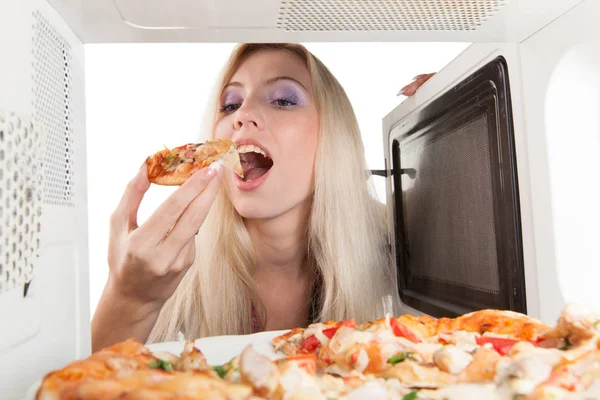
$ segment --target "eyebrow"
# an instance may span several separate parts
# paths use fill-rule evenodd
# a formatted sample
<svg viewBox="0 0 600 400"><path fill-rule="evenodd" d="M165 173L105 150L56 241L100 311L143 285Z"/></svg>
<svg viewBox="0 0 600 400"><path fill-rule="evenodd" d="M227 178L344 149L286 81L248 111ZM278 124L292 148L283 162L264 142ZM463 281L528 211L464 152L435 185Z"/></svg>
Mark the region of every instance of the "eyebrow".
<svg viewBox="0 0 600 400"><path fill-rule="evenodd" d="M265 84L270 85L279 81L283 80L287 80L292 81L296 83L306 90L308 93L308 90L301 82L294 78L287 76L277 76L266 81ZM230 86L240 87L244 87L243 86L240 82L234 81L229 83L223 88L225 89Z"/></svg>

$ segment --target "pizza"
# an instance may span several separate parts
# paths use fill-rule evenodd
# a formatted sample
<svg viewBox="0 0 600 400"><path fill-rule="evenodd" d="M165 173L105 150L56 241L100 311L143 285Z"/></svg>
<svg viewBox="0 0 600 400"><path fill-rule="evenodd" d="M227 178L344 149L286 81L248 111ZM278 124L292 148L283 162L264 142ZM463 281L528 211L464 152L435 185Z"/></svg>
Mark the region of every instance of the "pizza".
<svg viewBox="0 0 600 400"><path fill-rule="evenodd" d="M177 186L181 185L190 177L199 170L207 167L216 162L220 162L225 166L231 169L242 178L243 172L236 144L228 139L216 139L202 143L191 143L171 149L166 148L148 157L147 160L148 178L150 182L160 185L171 186Z"/></svg>
<svg viewBox="0 0 600 400"><path fill-rule="evenodd" d="M153 353L145 346L131 339L102 350L45 376L37 393L37 400L70 399L277 399L348 399L431 399L505 399L510 400L600 398L600 318L588 309L577 305L567 305L554 327L522 314L499 310L482 310L452 318L404 315L358 324L352 320L317 323L304 328L295 328L272 339L272 345L279 355L273 360L253 350L250 345L224 365L209 365L200 349L196 348L193 341L187 342L181 354Z"/></svg>

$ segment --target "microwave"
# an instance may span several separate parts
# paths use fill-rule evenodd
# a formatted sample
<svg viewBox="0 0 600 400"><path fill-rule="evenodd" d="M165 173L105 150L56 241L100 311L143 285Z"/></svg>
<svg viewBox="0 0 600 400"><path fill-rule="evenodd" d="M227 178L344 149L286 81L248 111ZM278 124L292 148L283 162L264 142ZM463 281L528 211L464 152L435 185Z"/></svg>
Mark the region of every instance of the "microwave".
<svg viewBox="0 0 600 400"><path fill-rule="evenodd" d="M435 0L326 0L232 0L226 3L172 0L168 6L157 0L21 0L0 3L0 305L0 391L3 399L18 399L47 372L91 353L90 329L88 227L86 145L85 45L94 43L195 42L466 42L473 43L412 95L392 110L381 110L385 169L373 172L385 178L389 245L397 265L399 293L407 313L452 316L483 308L513 309L552 324L567 302L581 302L600 310L600 295L595 285L600 279L600 93L600 2L593 0L481 0L442 2Z"/></svg>

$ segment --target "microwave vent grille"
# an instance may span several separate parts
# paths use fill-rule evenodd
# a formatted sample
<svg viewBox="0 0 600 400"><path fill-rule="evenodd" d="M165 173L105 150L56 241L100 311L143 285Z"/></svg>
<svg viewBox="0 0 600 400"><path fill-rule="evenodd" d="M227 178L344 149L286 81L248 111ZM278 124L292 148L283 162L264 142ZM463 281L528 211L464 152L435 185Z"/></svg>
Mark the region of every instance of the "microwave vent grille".
<svg viewBox="0 0 600 400"><path fill-rule="evenodd" d="M508 4L510 0L346 0L284 0L280 6L277 28L281 30L294 32L303 31L474 31L492 17L502 8Z"/></svg>
<svg viewBox="0 0 600 400"><path fill-rule="evenodd" d="M34 55L33 76L33 105L36 119L44 123L47 134L47 143L45 159L45 200L46 204L72 207L74 192L74 160L72 91L73 83L71 63L73 63L70 44L49 22L39 11L34 11L33 16L34 21L33 48Z"/></svg>
<svg viewBox="0 0 600 400"><path fill-rule="evenodd" d="M0 294L25 284L30 281L33 275L33 268L39 253L43 195L43 182L44 178L42 164L44 138L37 124L12 112L0 110Z"/></svg>

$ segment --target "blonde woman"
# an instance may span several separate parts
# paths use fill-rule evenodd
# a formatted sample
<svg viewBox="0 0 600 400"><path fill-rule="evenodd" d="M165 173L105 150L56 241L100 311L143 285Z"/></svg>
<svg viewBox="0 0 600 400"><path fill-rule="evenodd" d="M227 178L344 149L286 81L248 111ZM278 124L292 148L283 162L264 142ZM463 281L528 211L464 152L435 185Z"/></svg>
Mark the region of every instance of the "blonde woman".
<svg viewBox="0 0 600 400"><path fill-rule="evenodd" d="M92 349L96 350L129 337L145 342L150 342L293 328L318 321L354 318L359 322L379 318L387 312L398 313L399 304L395 270L387 243L385 208L371 196L362 141L353 109L342 87L325 66L300 44L243 44L235 49L223 71L212 111L211 137L228 138L238 143L244 161L245 181L218 166L200 171L174 192L142 226L136 224L137 209L149 185L145 164L130 183L112 217L108 259L110 271L108 280L92 322Z"/></svg>

